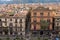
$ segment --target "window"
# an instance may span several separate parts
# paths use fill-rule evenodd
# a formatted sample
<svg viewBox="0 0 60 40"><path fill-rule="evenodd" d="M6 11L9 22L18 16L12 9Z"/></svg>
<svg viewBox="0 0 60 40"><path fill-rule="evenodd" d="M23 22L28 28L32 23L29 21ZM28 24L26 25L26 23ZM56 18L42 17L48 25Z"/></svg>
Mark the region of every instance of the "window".
<svg viewBox="0 0 60 40"><path fill-rule="evenodd" d="M14 24L10 23L9 26L12 27L13 25Z"/></svg>
<svg viewBox="0 0 60 40"><path fill-rule="evenodd" d="M46 35L49 35L49 32L46 32Z"/></svg>
<svg viewBox="0 0 60 40"><path fill-rule="evenodd" d="M48 11L48 16L50 16L50 13Z"/></svg>
<svg viewBox="0 0 60 40"><path fill-rule="evenodd" d="M23 37L21 37L21 40L23 40Z"/></svg>
<svg viewBox="0 0 60 40"><path fill-rule="evenodd" d="M0 20L1 22L1 18Z"/></svg>
<svg viewBox="0 0 60 40"><path fill-rule="evenodd" d="M16 35L18 33L17 30L18 29L15 25L15 33L14 34ZM14 30L14 29L13 28L13 30Z"/></svg>
<svg viewBox="0 0 60 40"><path fill-rule="evenodd" d="M35 12L34 15L35 16L38 14Z"/></svg>
<svg viewBox="0 0 60 40"><path fill-rule="evenodd" d="M8 35L8 28L7 27L3 27L3 32L6 34L4 35Z"/></svg>
<svg viewBox="0 0 60 40"><path fill-rule="evenodd" d="M3 30L6 36L7 34L8 36L8 28L6 26Z"/></svg>
<svg viewBox="0 0 60 40"><path fill-rule="evenodd" d="M29 38L29 36L26 37Z"/></svg>
<svg viewBox="0 0 60 40"><path fill-rule="evenodd" d="M45 19L41 18L40 21L41 22Z"/></svg>
<svg viewBox="0 0 60 40"><path fill-rule="evenodd" d="M59 23L57 23L57 26L59 26Z"/></svg>
<svg viewBox="0 0 60 40"><path fill-rule="evenodd" d="M17 23L17 19L15 19L15 23Z"/></svg>
<svg viewBox="0 0 60 40"><path fill-rule="evenodd" d="M20 28L20 31L22 31L22 28Z"/></svg>
<svg viewBox="0 0 60 40"><path fill-rule="evenodd" d="M32 36L35 37L36 37L38 33L39 32L35 31L33 33L32 31Z"/></svg>
<svg viewBox="0 0 60 40"><path fill-rule="evenodd" d="M43 13L40 13L41 16L43 16Z"/></svg>
<svg viewBox="0 0 60 40"><path fill-rule="evenodd" d="M22 19L20 19L20 23L22 23Z"/></svg>
<svg viewBox="0 0 60 40"><path fill-rule="evenodd" d="M9 20L12 21L12 19Z"/></svg>
<svg viewBox="0 0 60 40"><path fill-rule="evenodd" d="M20 28L22 28L22 24L20 24Z"/></svg>
<svg viewBox="0 0 60 40"><path fill-rule="evenodd" d="M60 28L57 26L56 29L57 30Z"/></svg>
<svg viewBox="0 0 60 40"><path fill-rule="evenodd" d="M60 18L57 18L58 21Z"/></svg>
<svg viewBox="0 0 60 40"><path fill-rule="evenodd" d="M10 27L10 33L12 36L13 31L12 27Z"/></svg>
<svg viewBox="0 0 60 40"><path fill-rule="evenodd" d="M2 18L2 21L5 21L7 19Z"/></svg>
<svg viewBox="0 0 60 40"><path fill-rule="evenodd" d="M58 14L57 12L56 14Z"/></svg>
<svg viewBox="0 0 60 40"><path fill-rule="evenodd" d="M22 34L23 33L19 34L22 35Z"/></svg>
<svg viewBox="0 0 60 40"><path fill-rule="evenodd" d="M22 24L20 24L20 31L22 31Z"/></svg>
<svg viewBox="0 0 60 40"><path fill-rule="evenodd" d="M0 27L0 34L1 36L3 29L2 31L2 27Z"/></svg>
<svg viewBox="0 0 60 40"><path fill-rule="evenodd" d="M2 27L3 23L1 21L0 23L0 27Z"/></svg>
<svg viewBox="0 0 60 40"><path fill-rule="evenodd" d="M36 25L34 25L34 30L36 30Z"/></svg>
<svg viewBox="0 0 60 40"><path fill-rule="evenodd" d="M50 19L47 19L47 22L50 22Z"/></svg>
<svg viewBox="0 0 60 40"><path fill-rule="evenodd" d="M19 34L22 36L22 33Z"/></svg>
<svg viewBox="0 0 60 40"><path fill-rule="evenodd" d="M34 22L35 24L37 20L33 20Z"/></svg>
<svg viewBox="0 0 60 40"><path fill-rule="evenodd" d="M43 31L40 31L40 35L43 35Z"/></svg>

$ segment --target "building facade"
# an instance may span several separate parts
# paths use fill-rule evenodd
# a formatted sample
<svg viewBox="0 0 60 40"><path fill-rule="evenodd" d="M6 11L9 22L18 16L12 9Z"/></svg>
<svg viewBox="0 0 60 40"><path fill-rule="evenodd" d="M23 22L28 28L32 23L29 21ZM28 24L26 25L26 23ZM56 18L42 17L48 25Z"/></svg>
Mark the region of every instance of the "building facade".
<svg viewBox="0 0 60 40"><path fill-rule="evenodd" d="M26 39L25 36L26 33L25 33L25 27L26 27L26 15L27 15L29 8L27 8L23 6L23 7L18 7L18 8L16 6L11 6L11 5L9 6L9 5L7 5L7 8L6 7L4 8L4 12L2 12L0 13L0 36L4 38L3 40L5 39L5 37L9 36L11 38L11 40L16 38L15 37L17 37L18 35L19 39L23 40L23 39ZM11 7L10 6L11 6ZM5 10L6 9L6 10ZM1 16L2 15L2 16Z"/></svg>
<svg viewBox="0 0 60 40"><path fill-rule="evenodd" d="M7 36L11 38L12 36L12 40L13 39L18 36L20 37L18 38L25 39L25 30L26 24L25 26L26 22L25 23L26 19L25 21L26 17L27 16L22 16L20 17L0 17L0 36L3 36L3 38L7 37Z"/></svg>
<svg viewBox="0 0 60 40"><path fill-rule="evenodd" d="M60 11L57 10L57 11L54 17L54 30L57 31L57 34L60 34Z"/></svg>
<svg viewBox="0 0 60 40"><path fill-rule="evenodd" d="M0 30L0 35L17 35L15 34L20 35L22 33L24 36L25 32L25 18L23 17L0 17L0 26L1 32Z"/></svg>
<svg viewBox="0 0 60 40"><path fill-rule="evenodd" d="M47 30L53 30L53 17L55 13L53 9L51 9L44 7L38 7L34 9L32 9L31 14L31 21L30 26L31 24L30 29L32 32L32 34L39 33L39 34L43 34L44 33L45 35L46 32L47 31L50 32ZM43 32L44 30L45 32ZM37 32L38 31L40 32ZM45 31L45 30L46 30L46 31Z"/></svg>

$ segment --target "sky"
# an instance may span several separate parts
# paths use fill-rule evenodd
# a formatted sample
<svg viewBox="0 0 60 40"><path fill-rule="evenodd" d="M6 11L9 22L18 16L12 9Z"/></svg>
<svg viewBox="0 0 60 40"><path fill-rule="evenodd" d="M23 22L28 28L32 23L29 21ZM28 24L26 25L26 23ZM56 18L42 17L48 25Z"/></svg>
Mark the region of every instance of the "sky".
<svg viewBox="0 0 60 40"><path fill-rule="evenodd" d="M3 1L13 1L11 0L0 0Z"/></svg>
<svg viewBox="0 0 60 40"><path fill-rule="evenodd" d="M60 0L18 0L20 1L16 0L17 1L9 0L0 0L0 3L49 3L58 2L56 3L60 2Z"/></svg>

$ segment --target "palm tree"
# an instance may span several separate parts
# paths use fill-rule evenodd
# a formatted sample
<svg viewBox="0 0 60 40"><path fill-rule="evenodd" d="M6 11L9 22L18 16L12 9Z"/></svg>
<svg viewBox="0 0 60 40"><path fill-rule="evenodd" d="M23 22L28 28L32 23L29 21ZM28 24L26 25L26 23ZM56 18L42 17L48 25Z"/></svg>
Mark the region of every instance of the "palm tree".
<svg viewBox="0 0 60 40"><path fill-rule="evenodd" d="M50 23L45 20L42 20L40 21L41 25L41 29L46 30L48 28L49 24Z"/></svg>

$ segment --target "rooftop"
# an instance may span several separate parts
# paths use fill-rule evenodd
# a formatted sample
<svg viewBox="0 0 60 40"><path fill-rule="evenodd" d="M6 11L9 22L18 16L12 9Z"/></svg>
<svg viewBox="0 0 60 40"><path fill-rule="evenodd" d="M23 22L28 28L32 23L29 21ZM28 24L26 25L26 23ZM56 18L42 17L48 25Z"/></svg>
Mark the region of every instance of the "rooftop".
<svg viewBox="0 0 60 40"><path fill-rule="evenodd" d="M24 3L22 4L27 3L59 3L60 1L60 0L0 0L0 4L15 4Z"/></svg>
<svg viewBox="0 0 60 40"><path fill-rule="evenodd" d="M11 6L9 6L5 7L7 6L2 6L2 9L0 9L0 16L19 16L23 15L21 16L25 15L26 16L29 10L29 8L24 7L20 8L22 7L19 7L15 6L17 7L13 6L9 5Z"/></svg>
<svg viewBox="0 0 60 40"><path fill-rule="evenodd" d="M32 10L35 11L42 11L40 10L45 11L54 11L56 10L48 7L42 7L44 6L40 7L40 6Z"/></svg>

